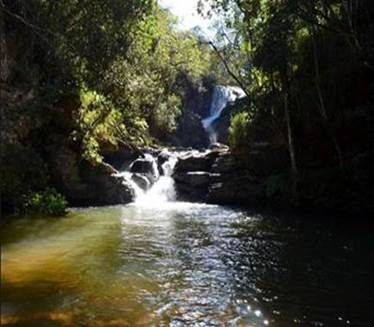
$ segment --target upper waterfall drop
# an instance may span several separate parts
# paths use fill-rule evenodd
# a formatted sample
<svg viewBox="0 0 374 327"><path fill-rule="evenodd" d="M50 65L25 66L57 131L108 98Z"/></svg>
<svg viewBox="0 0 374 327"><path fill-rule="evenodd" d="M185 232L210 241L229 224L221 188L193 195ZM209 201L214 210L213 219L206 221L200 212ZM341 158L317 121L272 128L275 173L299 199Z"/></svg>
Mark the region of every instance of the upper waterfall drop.
<svg viewBox="0 0 374 327"><path fill-rule="evenodd" d="M214 121L220 117L224 109L228 104L246 96L245 92L239 87L231 86L227 86L217 85L214 89L212 100L210 107L210 111L209 116L203 119L202 123L205 129L209 133L210 142L213 143L217 142L217 136L215 131L212 125Z"/></svg>

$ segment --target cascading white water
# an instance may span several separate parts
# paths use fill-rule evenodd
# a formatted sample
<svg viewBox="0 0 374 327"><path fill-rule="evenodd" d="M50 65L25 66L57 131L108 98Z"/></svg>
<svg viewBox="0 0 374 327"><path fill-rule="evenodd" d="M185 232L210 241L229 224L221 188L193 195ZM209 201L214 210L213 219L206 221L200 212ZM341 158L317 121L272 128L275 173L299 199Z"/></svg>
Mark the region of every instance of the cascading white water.
<svg viewBox="0 0 374 327"><path fill-rule="evenodd" d="M131 187L134 192L135 199L139 198L140 197L144 194L144 190L132 179L132 173L128 171L124 171L120 173L119 176L122 176L130 187Z"/></svg>
<svg viewBox="0 0 374 327"><path fill-rule="evenodd" d="M174 181L171 176L178 159L177 154L164 151L164 154L169 158L161 166L161 174L160 174L157 163L157 159L150 154L144 154L144 159L152 163L152 175L154 176L155 182L148 190L144 190L133 180L133 173L129 171L121 172L121 176L123 177L133 190L135 196L134 203L138 205L147 206L152 206L159 205L166 202L173 201L176 199L176 193L174 185ZM131 170L133 164L129 166Z"/></svg>
<svg viewBox="0 0 374 327"><path fill-rule="evenodd" d="M145 153L144 156L144 158L152 163L152 175L154 176L155 180L158 180L160 176L160 172L159 172L156 158L154 158L151 154L147 153Z"/></svg>
<svg viewBox="0 0 374 327"><path fill-rule="evenodd" d="M241 88L232 86L225 86L217 85L214 89L212 100L210 108L210 112L209 116L203 119L202 123L205 129L209 133L210 142L213 143L217 142L217 134L213 126L213 122L221 116L223 110L227 105L228 103L233 102L237 100L246 96L244 91Z"/></svg>
<svg viewBox="0 0 374 327"><path fill-rule="evenodd" d="M161 169L163 174L159 176L157 180L152 187L148 190L139 195L135 199L135 203L144 205L149 206L160 205L158 204L176 200L176 193L173 179L171 176L173 172L175 166L178 160L176 156L172 154L169 154L170 156L168 160L161 165Z"/></svg>

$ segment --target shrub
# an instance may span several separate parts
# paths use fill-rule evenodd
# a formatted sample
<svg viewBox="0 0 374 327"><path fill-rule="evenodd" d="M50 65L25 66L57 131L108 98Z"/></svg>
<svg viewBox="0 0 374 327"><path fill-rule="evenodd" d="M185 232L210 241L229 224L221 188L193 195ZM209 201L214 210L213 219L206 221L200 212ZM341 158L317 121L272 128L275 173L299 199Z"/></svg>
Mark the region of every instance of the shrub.
<svg viewBox="0 0 374 327"><path fill-rule="evenodd" d="M25 201L24 208L25 213L39 213L56 216L61 216L67 214L67 206L68 204L64 196L59 193L53 188L48 188L41 192L32 193L28 196L27 196Z"/></svg>
<svg viewBox="0 0 374 327"><path fill-rule="evenodd" d="M241 112L236 114L232 117L230 126L229 131L229 143L234 153L241 153L245 152L249 149L251 141L250 138L250 130L251 122L250 115L246 112Z"/></svg>

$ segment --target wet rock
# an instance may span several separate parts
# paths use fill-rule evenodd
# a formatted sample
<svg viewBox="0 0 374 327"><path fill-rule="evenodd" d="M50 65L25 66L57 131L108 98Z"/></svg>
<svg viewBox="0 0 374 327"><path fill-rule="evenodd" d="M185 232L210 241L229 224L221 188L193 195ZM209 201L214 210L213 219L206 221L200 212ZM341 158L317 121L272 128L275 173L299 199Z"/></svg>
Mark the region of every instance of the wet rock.
<svg viewBox="0 0 374 327"><path fill-rule="evenodd" d="M217 157L212 166L211 169L213 173L217 173L221 174L225 173L225 174L239 170L242 168L241 162L237 160L234 156L227 152L222 154Z"/></svg>
<svg viewBox="0 0 374 327"><path fill-rule="evenodd" d="M168 161L171 157L172 156L170 152L164 150L159 153L157 157L157 166L160 174L164 175L166 173L163 168L162 166Z"/></svg>
<svg viewBox="0 0 374 327"><path fill-rule="evenodd" d="M138 158L131 164L130 168L130 172L144 175L150 182L152 184L158 179L159 175L157 165L153 158Z"/></svg>
<svg viewBox="0 0 374 327"><path fill-rule="evenodd" d="M202 153L193 152L184 157L180 158L175 168L173 176L176 186L176 188L179 199L191 201L205 201L208 191L209 185L214 174L211 173L212 166L219 153L216 151L210 151Z"/></svg>
<svg viewBox="0 0 374 327"><path fill-rule="evenodd" d="M141 174L135 173L133 173L131 177L131 178L140 188L144 190L148 190L150 188L151 184L151 183L147 178L146 176Z"/></svg>
<svg viewBox="0 0 374 327"><path fill-rule="evenodd" d="M130 170L132 173L149 174L153 174L153 161L151 161L147 159L139 158L132 163Z"/></svg>
<svg viewBox="0 0 374 327"><path fill-rule="evenodd" d="M192 188L196 188L207 187L209 183L211 176L212 175L208 172L199 171L195 172L190 172L178 174L174 176L175 181L189 185Z"/></svg>
<svg viewBox="0 0 374 327"><path fill-rule="evenodd" d="M229 146L226 145L221 143L212 143L209 147L210 150L226 151L225 152L229 151Z"/></svg>
<svg viewBox="0 0 374 327"><path fill-rule="evenodd" d="M175 173L177 174L181 172L202 171L209 171L211 166L212 165L217 154L210 152L209 153L197 154L192 154L186 157L182 158L180 158L175 168Z"/></svg>
<svg viewBox="0 0 374 327"><path fill-rule="evenodd" d="M229 152L226 146L221 146L218 144L212 146L212 150L201 154L194 154L180 160L173 176L174 177L179 198L184 200L197 201L206 201L210 203L225 204L242 204L244 205L257 204L263 201L265 192L265 178L260 174L270 173L279 165L279 161L272 158L272 162L267 162L266 151L259 151L251 154L251 163L245 163L237 158Z"/></svg>
<svg viewBox="0 0 374 327"><path fill-rule="evenodd" d="M171 155L170 153L166 151L163 151L159 153L157 157L157 162L159 166L160 166L170 159Z"/></svg>
<svg viewBox="0 0 374 327"><path fill-rule="evenodd" d="M133 150L126 147L117 148L109 147L108 146L103 149L104 160L114 167L116 169L120 171L123 171L128 169L130 165L135 159L139 157L139 153Z"/></svg>

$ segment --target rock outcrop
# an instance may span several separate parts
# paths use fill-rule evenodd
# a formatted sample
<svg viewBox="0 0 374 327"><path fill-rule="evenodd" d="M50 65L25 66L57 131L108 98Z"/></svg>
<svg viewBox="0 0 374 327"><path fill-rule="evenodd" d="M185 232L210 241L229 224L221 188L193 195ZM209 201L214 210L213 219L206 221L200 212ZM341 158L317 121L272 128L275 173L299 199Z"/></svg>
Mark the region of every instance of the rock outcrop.
<svg viewBox="0 0 374 327"><path fill-rule="evenodd" d="M83 179L86 184L86 192L84 196L84 200L87 204L91 203L95 205L105 205L126 204L134 200L134 194L133 190L123 177L119 176L117 171L110 165L105 163L98 166L88 168L83 174Z"/></svg>
<svg viewBox="0 0 374 327"><path fill-rule="evenodd" d="M199 81L193 81L188 78L188 76L181 74L178 78L177 84L182 92L182 111L178 123L178 127L171 141L171 143L177 146L188 147L192 147L198 149L206 147L209 145L209 138L202 124L201 120L208 115L213 93L215 82L212 78L205 78Z"/></svg>
<svg viewBox="0 0 374 327"><path fill-rule="evenodd" d="M53 183L59 191L65 195L71 205L76 206L95 206L106 205L125 204L131 202L134 197L133 190L123 177L119 176L118 171L106 162L95 166L86 161L80 161L78 155L73 151L66 147L61 149L56 152L52 162L52 175Z"/></svg>
<svg viewBox="0 0 374 327"><path fill-rule="evenodd" d="M183 200L204 202L222 204L237 204L248 205L260 203L264 201L266 190L266 181L267 177L282 170L287 169L287 153L279 149L270 149L270 145L260 144L254 147L252 151L248 153L248 161L239 160L229 151L228 147L216 144L211 147L212 149L205 152L192 152L188 155L181 158L176 166L173 177L174 177L179 199ZM277 155L277 160L273 157Z"/></svg>

